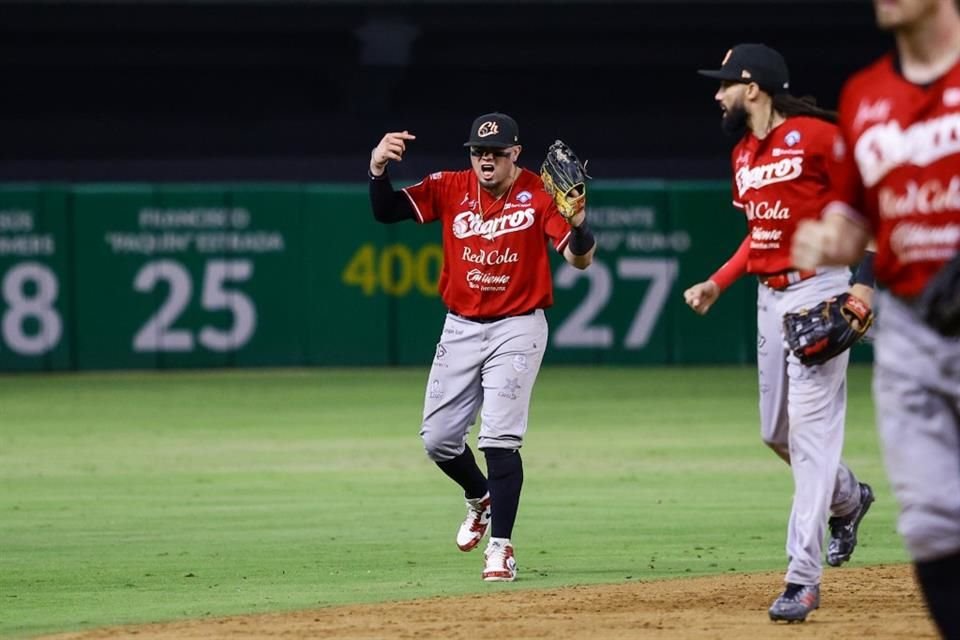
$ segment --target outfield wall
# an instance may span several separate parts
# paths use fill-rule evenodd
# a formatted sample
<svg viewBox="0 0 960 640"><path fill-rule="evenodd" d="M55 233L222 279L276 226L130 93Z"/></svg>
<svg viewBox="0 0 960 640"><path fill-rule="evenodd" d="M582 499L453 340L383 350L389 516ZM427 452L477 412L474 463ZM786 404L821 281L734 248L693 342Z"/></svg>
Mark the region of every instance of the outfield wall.
<svg viewBox="0 0 960 640"><path fill-rule="evenodd" d="M413 224L381 225L371 219L365 185L277 184L171 184L9 185L0 186L0 371L280 366L423 365L430 361L445 313L435 288L442 259L438 226ZM597 182L591 185L589 213L599 244L592 268L579 272L554 255L555 307L548 312L551 328L548 363L670 364L675 363L742 363L754 360L756 282L747 277L727 291L706 319L696 316L683 304L682 289L707 276L735 251L747 228L741 214L732 207L726 182ZM858 357L869 358L868 347L858 347Z"/></svg>

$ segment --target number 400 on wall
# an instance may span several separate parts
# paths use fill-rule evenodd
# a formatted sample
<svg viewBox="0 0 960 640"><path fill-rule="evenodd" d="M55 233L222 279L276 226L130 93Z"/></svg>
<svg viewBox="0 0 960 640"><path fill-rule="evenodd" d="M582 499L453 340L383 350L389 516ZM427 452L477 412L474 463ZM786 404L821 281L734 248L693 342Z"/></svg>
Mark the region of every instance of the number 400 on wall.
<svg viewBox="0 0 960 640"><path fill-rule="evenodd" d="M437 287L444 254L440 245L433 243L414 249L399 243L388 245L379 250L373 243L365 243L350 258L342 271L341 280L346 285L359 287L365 296L373 296L378 290L389 296L407 296L414 288L425 297L434 297L438 295Z"/></svg>

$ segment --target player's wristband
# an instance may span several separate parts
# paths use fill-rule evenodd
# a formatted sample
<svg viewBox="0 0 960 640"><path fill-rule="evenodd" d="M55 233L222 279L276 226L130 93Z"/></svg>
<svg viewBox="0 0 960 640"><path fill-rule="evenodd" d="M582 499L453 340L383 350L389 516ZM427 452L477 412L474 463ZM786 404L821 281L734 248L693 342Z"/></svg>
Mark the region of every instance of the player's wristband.
<svg viewBox="0 0 960 640"><path fill-rule="evenodd" d="M387 179L387 172L385 167L384 170L380 175L376 175L372 173L368 166L368 176L370 180L383 180Z"/></svg>
<svg viewBox="0 0 960 640"><path fill-rule="evenodd" d="M595 237L584 219L580 226L571 228L572 231L568 246L573 254L579 256L587 254L595 245Z"/></svg>
<svg viewBox="0 0 960 640"><path fill-rule="evenodd" d="M871 251L866 251L864 256L855 271L850 281L850 285L859 284L874 288L875 286L874 270L873 268L875 252Z"/></svg>

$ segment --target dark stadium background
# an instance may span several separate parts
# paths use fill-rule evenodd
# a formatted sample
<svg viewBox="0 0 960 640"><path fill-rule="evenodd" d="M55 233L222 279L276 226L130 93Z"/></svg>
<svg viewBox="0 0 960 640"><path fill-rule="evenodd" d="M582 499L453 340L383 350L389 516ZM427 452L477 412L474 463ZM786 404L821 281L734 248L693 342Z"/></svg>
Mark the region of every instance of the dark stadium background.
<svg viewBox="0 0 960 640"><path fill-rule="evenodd" d="M428 170L465 163L461 148L471 117L490 110L506 110L519 120L529 166L556 136L570 141L599 177L725 178L729 142L720 135L712 82L695 74L697 68L717 66L729 45L761 40L782 50L791 66L795 94L815 94L823 105L834 106L844 77L886 49L890 40L874 28L871 4L867 1L639 2L285 2L44 2L0 2L0 61L4 88L0 105L0 180L230 180L355 181L363 178L368 152L385 130L406 128L420 136L400 177L418 177Z"/></svg>

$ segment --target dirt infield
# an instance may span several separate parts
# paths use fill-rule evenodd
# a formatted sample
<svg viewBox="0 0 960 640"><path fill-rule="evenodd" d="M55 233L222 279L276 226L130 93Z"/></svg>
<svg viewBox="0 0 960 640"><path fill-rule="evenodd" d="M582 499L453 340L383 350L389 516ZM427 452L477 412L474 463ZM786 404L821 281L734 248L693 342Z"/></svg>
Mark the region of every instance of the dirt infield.
<svg viewBox="0 0 960 640"><path fill-rule="evenodd" d="M134 638L143 639L271 638L275 637L368 640L434 638L474 640L479 637L509 640L521 638L586 639L655 638L659 639L754 638L938 638L926 613L908 565L827 570L821 593L822 606L801 625L769 622L766 611L779 588L782 574L743 575L542 590L500 592L481 597L434 598L407 602L330 608L282 614L231 617L102 629L89 632L48 636L57 640Z"/></svg>

